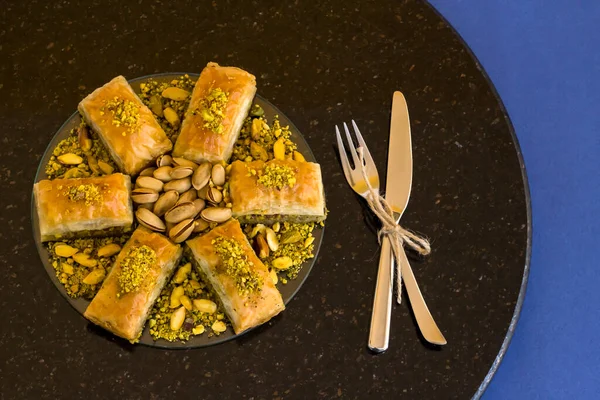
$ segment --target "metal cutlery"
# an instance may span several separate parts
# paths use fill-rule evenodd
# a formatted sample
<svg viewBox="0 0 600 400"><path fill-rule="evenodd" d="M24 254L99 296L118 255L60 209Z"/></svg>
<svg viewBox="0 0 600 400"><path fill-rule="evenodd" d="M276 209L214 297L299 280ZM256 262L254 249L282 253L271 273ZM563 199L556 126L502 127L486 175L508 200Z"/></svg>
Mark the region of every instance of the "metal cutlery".
<svg viewBox="0 0 600 400"><path fill-rule="evenodd" d="M393 211L394 220L398 223L408 203L412 184L412 151L410 125L407 105L402 92L394 92L391 122L385 199ZM393 281L395 261L389 238L385 234L381 244L381 252L374 299L368 346L373 352L382 352L388 349L391 310L393 293ZM356 123L352 121L353 128L359 147L355 146L347 125L343 124L349 152L354 163L352 168L338 127L336 125L336 136L343 170L349 184L356 193L365 198L370 195L379 196L380 183L377 170L370 153ZM400 249L401 270L407 292L418 326L425 340L433 344L442 345L447 343L429 311L415 279L414 274L403 250ZM363 155L362 170L359 154Z"/></svg>

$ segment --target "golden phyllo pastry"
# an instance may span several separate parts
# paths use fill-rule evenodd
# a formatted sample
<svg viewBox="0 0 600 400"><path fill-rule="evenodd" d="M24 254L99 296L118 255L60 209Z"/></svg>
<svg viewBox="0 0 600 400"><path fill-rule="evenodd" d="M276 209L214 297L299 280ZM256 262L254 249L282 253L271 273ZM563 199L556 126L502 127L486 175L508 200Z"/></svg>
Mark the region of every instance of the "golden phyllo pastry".
<svg viewBox="0 0 600 400"><path fill-rule="evenodd" d="M282 311L285 307L281 296L270 276L268 270L256 255L236 219L215 228L208 233L190 240L186 242L190 252L190 259L201 275L206 277L214 289L231 321L234 330L237 334L264 323Z"/></svg>
<svg viewBox="0 0 600 400"><path fill-rule="evenodd" d="M153 162L156 158L172 149L172 144L148 107L143 104L123 76L118 76L105 85L97 89L79 103L78 110L91 128L97 133L121 171L130 175L136 175Z"/></svg>
<svg viewBox="0 0 600 400"><path fill-rule="evenodd" d="M229 181L229 191L232 203L232 214L243 223L271 223L279 221L302 222L317 222L325 219L325 200L321 172L319 164L304 161L282 160L272 160L267 162L255 161L247 163L240 161L235 161L232 165Z"/></svg>
<svg viewBox="0 0 600 400"><path fill-rule="evenodd" d="M120 234L129 230L133 222L133 211L130 199L131 183L129 176L118 173L107 176L71 179L42 180L34 185L34 197L39 223L39 227L42 241L60 240L81 237L112 235Z"/></svg>
<svg viewBox="0 0 600 400"><path fill-rule="evenodd" d="M214 163L220 161L228 161L250 107L256 91L256 81L254 76L243 70L235 67L222 67L215 63L209 63L202 72L193 91L190 103L181 130L174 147L173 155L197 162L208 161Z"/></svg>
<svg viewBox="0 0 600 400"><path fill-rule="evenodd" d="M164 236L139 226L134 232L119 254L110 272L104 281L99 291L86 310L84 316L94 323L121 337L131 341L137 340L141 333L149 312L175 267L180 261L182 254L181 246L174 244Z"/></svg>

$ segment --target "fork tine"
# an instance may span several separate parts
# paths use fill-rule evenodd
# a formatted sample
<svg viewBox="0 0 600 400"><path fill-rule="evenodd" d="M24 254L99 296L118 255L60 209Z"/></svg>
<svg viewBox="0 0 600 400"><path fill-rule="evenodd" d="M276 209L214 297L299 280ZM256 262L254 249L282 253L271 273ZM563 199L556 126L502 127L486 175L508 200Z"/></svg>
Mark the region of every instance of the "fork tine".
<svg viewBox="0 0 600 400"><path fill-rule="evenodd" d="M357 125L353 119L352 123L354 130L356 136L359 144L363 149L363 154L366 165L369 169L371 167L376 171L375 165L371 155L367 146L363 138Z"/></svg>
<svg viewBox="0 0 600 400"><path fill-rule="evenodd" d="M338 148L338 149L342 165L345 176L349 184L353 186L353 181L351 173L351 168L349 162L343 142L340 133L338 126L335 126Z"/></svg>
<svg viewBox="0 0 600 400"><path fill-rule="evenodd" d="M351 137L347 124L344 122L343 124L347 140L350 147L350 152L352 155L353 160L355 169L359 164L359 160L354 143Z"/></svg>

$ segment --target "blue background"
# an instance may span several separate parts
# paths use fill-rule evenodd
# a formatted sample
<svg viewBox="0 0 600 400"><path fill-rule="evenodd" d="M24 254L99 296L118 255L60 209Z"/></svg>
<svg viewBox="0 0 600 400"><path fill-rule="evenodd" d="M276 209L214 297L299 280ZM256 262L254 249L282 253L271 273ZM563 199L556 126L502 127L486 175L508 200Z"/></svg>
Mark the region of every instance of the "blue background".
<svg viewBox="0 0 600 400"><path fill-rule="evenodd" d="M597 262L598 226L597 220L600 213L599 157L600 151L600 1L534 0L467 0L459 1L430 0L431 4L445 16L472 49L495 85L514 125L524 156L530 182L533 216L533 246L530 277L523 309L514 337L503 362L485 394L483 399L600 399L600 345L597 340L600 323L600 269Z"/></svg>

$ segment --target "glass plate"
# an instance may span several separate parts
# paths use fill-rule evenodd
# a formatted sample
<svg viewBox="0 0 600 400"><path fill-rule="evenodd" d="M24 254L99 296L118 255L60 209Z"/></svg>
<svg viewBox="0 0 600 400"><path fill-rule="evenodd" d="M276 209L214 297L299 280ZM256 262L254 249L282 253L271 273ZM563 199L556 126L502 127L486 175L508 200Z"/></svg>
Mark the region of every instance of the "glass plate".
<svg viewBox="0 0 600 400"><path fill-rule="evenodd" d="M205 334L197 336L192 336L187 342L171 342L164 340L154 341L150 335L147 325L138 343L154 347L179 349L186 348L193 348L209 346L225 342L243 335L251 330L235 335L231 328L218 336L209 337ZM68 295L56 275L55 271L50 262L48 252L40 240L38 217L32 195L32 203L31 207L33 232L37 249L45 269L53 283L63 296L82 316L90 301L81 298L73 299ZM306 280L316 260L323 238L324 228L316 228L313 233L315 237L314 246L315 257L306 261L302 267L296 279L290 280L284 285L280 280L277 286L286 305L290 302ZM264 111L268 121L272 121L274 116L278 115L282 126L289 125L293 140L307 161L316 162L314 155L301 133L289 119L271 103L257 94L253 103L260 105ZM78 126L81 120L79 113L75 112L62 125L51 140L40 162L35 178L35 183L46 178L44 170L53 150L59 142L67 137L72 129ZM163 73L144 76L130 80L129 82L136 93L140 92L140 84L151 79L159 82L170 81L186 73ZM199 74L187 73L192 79L197 79ZM96 332L104 332L100 328L90 330Z"/></svg>

